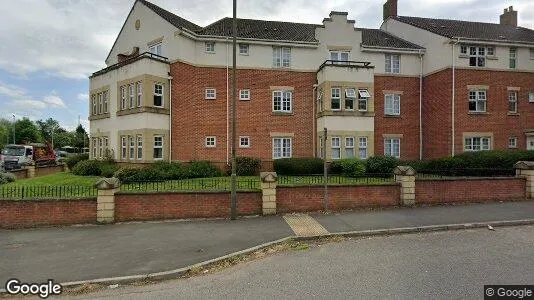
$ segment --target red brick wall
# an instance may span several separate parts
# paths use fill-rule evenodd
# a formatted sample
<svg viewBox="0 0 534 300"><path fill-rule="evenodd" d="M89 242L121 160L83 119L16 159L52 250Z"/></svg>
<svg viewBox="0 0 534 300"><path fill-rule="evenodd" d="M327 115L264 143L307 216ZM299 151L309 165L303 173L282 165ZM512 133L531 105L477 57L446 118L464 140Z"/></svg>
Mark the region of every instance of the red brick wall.
<svg viewBox="0 0 534 300"><path fill-rule="evenodd" d="M230 193L226 192L218 193L165 193L143 194L117 194L115 198L115 217L117 222L124 221L193 218L229 217L230 213ZM237 210L239 215L248 215L261 214L262 210L262 196L260 192L237 193Z"/></svg>
<svg viewBox="0 0 534 300"><path fill-rule="evenodd" d="M416 203L432 204L458 202L477 202L497 200L516 200L525 199L526 195L526 179L522 178L474 178L472 179L442 180L417 180L415 189L416 193Z"/></svg>
<svg viewBox="0 0 534 300"><path fill-rule="evenodd" d="M375 155L384 155L384 139L383 134L403 134L401 141L401 159L406 160L419 160L419 78L415 77L376 76L375 76L374 80L375 98ZM385 116L385 97L383 91L387 90L402 91L400 113L400 117Z"/></svg>
<svg viewBox="0 0 534 300"><path fill-rule="evenodd" d="M43 226L66 225L88 223L96 223L96 209L97 211L96 199L86 199L82 200L20 200L16 201L4 200L0 200L0 228L21 228Z"/></svg>
<svg viewBox="0 0 534 300"><path fill-rule="evenodd" d="M423 159L437 158L451 155L451 120L452 74L450 69L426 76L423 81L423 149Z"/></svg>
<svg viewBox="0 0 534 300"><path fill-rule="evenodd" d="M313 125L315 121L312 110L313 100L313 85L316 81L316 74L312 72L296 72L280 70L264 70L242 69L237 71L237 89L251 89L251 101L237 101L237 136L250 136L250 148L237 148L237 155L258 157L264 160L272 160L272 141L271 132L294 133L293 142L293 157L308 157L313 156ZM171 65L171 73L173 77L172 98L172 146L173 150L172 159L185 161L195 159L202 159L221 162L226 162L227 152L226 144L227 118L226 68L196 67L178 62ZM294 87L293 96L293 115L280 116L272 114L272 95L271 86L287 86ZM217 148L205 148L204 141L206 136L217 136ZM217 100L205 100L205 91L207 87L217 89Z"/></svg>
<svg viewBox="0 0 534 300"><path fill-rule="evenodd" d="M399 204L400 194L400 187L395 183L390 185L349 186L328 186L329 209L336 210L342 210L378 206L393 206ZM277 213L317 211L324 209L323 204L324 191L323 187L317 186L289 187L282 187L278 186L276 191L277 201Z"/></svg>

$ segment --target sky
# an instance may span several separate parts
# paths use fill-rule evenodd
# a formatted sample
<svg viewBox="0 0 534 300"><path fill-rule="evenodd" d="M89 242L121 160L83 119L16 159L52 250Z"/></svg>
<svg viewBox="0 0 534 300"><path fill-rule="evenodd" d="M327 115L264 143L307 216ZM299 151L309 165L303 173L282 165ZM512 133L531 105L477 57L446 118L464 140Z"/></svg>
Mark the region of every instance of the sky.
<svg viewBox="0 0 534 300"><path fill-rule="evenodd" d="M65 129L73 130L81 119L81 125L88 129L88 75L105 67L105 60L135 0L20 0L3 2L0 11L0 118L16 119L27 117L33 120L56 118ZM347 11L349 19L355 19L357 27L378 28L382 21L382 6L385 0L238 0L237 15L241 18L248 18L320 24L330 11ZM398 15L468 20L498 23L504 8L512 5L519 13L519 26L534 29L534 0L398 0ZM232 0L149 0L157 5L201 26L205 26L223 17L232 17Z"/></svg>

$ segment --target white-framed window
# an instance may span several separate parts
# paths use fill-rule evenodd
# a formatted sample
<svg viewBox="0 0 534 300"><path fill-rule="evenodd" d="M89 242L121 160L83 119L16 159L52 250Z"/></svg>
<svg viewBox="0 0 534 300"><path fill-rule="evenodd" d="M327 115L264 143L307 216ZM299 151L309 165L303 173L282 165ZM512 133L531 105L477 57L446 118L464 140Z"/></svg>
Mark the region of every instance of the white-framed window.
<svg viewBox="0 0 534 300"><path fill-rule="evenodd" d="M400 158L400 139L398 138L385 138L384 141L384 155L392 156L398 158Z"/></svg>
<svg viewBox="0 0 534 300"><path fill-rule="evenodd" d="M143 158L143 139L142 135L138 135L136 136L137 152L137 159L140 160Z"/></svg>
<svg viewBox="0 0 534 300"><path fill-rule="evenodd" d="M341 157L341 141L340 137L332 137L331 140L331 153L332 159L340 159Z"/></svg>
<svg viewBox="0 0 534 300"><path fill-rule="evenodd" d="M162 56L162 44L161 42L159 43L154 44L149 47L149 52L157 55Z"/></svg>
<svg viewBox="0 0 534 300"><path fill-rule="evenodd" d="M242 55L249 55L249 44L244 44L240 43L239 46L239 54Z"/></svg>
<svg viewBox="0 0 534 300"><path fill-rule="evenodd" d="M216 137L214 136L209 136L205 137L205 147L209 148L213 148L216 147Z"/></svg>
<svg viewBox="0 0 534 300"><path fill-rule="evenodd" d="M278 112L291 113L292 111L292 91L273 91L272 98L273 96L273 110L274 112Z"/></svg>
<svg viewBox="0 0 534 300"><path fill-rule="evenodd" d="M489 137L466 137L465 139L464 150L467 151L476 151L491 150L491 144L490 142L491 138Z"/></svg>
<svg viewBox="0 0 534 300"><path fill-rule="evenodd" d="M469 111L472 112L486 112L486 105L487 99L486 90L478 90L476 91L470 91L469 94Z"/></svg>
<svg viewBox="0 0 534 300"><path fill-rule="evenodd" d="M156 107L163 107L164 105L163 95L164 93L164 85L161 83L155 83L154 86L153 105Z"/></svg>
<svg viewBox="0 0 534 300"><path fill-rule="evenodd" d="M127 137L125 136L121 136L121 159L125 160L127 157Z"/></svg>
<svg viewBox="0 0 534 300"><path fill-rule="evenodd" d="M345 157L348 158L353 158L354 156L354 137L346 137L345 140Z"/></svg>
<svg viewBox="0 0 534 300"><path fill-rule="evenodd" d="M341 108L341 88L331 88L331 109L334 110L340 110Z"/></svg>
<svg viewBox="0 0 534 300"><path fill-rule="evenodd" d="M284 68L289 68L291 65L291 48L287 47L273 47L273 67Z"/></svg>
<svg viewBox="0 0 534 300"><path fill-rule="evenodd" d="M366 159L368 154L367 153L367 137L359 137L359 158L362 159Z"/></svg>
<svg viewBox="0 0 534 300"><path fill-rule="evenodd" d="M250 146L250 137L248 136L240 136L239 139L239 147L242 148L249 148Z"/></svg>
<svg viewBox="0 0 534 300"><path fill-rule="evenodd" d="M465 45L461 45L460 48L460 53L463 54L467 55L468 49L469 48Z"/></svg>
<svg viewBox="0 0 534 300"><path fill-rule="evenodd" d="M323 110L323 91L322 89L318 89L317 94L317 106L318 106L317 110L318 112L322 112Z"/></svg>
<svg viewBox="0 0 534 300"><path fill-rule="evenodd" d="M529 101L530 103L534 103L534 92L529 92Z"/></svg>
<svg viewBox="0 0 534 300"><path fill-rule="evenodd" d="M508 112L513 113L517 113L517 91L509 91L508 95L509 105Z"/></svg>
<svg viewBox="0 0 534 300"><path fill-rule="evenodd" d="M385 115L397 116L400 115L400 95L398 94L386 94L385 97Z"/></svg>
<svg viewBox="0 0 534 300"><path fill-rule="evenodd" d="M509 139L508 148L517 148L517 137L510 137Z"/></svg>
<svg viewBox="0 0 534 300"><path fill-rule="evenodd" d="M102 93L98 93L98 114L102 114L103 108L103 104Z"/></svg>
<svg viewBox="0 0 534 300"><path fill-rule="evenodd" d="M135 107L135 102L134 100L136 96L135 95L135 83L134 85L133 83L128 85L129 97L129 107L130 109Z"/></svg>
<svg viewBox="0 0 534 300"><path fill-rule="evenodd" d="M92 138L92 153L93 159L97 158L97 138Z"/></svg>
<svg viewBox="0 0 534 300"><path fill-rule="evenodd" d="M330 60L340 62L345 62L349 61L349 57L350 53L349 51L330 51Z"/></svg>
<svg viewBox="0 0 534 300"><path fill-rule="evenodd" d="M485 67L486 55L486 48L484 47L470 46L469 49L469 55L470 59L469 64L470 66L479 67Z"/></svg>
<svg viewBox="0 0 534 300"><path fill-rule="evenodd" d="M163 136L161 135L156 135L155 134L154 139L153 156L154 160L159 160L163 159Z"/></svg>
<svg viewBox="0 0 534 300"><path fill-rule="evenodd" d="M100 159L103 158L103 149L104 139L105 138L101 137L97 140L99 140L99 157Z"/></svg>
<svg viewBox="0 0 534 300"><path fill-rule="evenodd" d="M106 156L110 155L109 150L109 141L108 137L104 137L104 143L105 153L104 151L105 156Z"/></svg>
<svg viewBox="0 0 534 300"><path fill-rule="evenodd" d="M370 97L370 94L367 89L359 89L358 92L358 110L361 111L367 111L368 109L368 101Z"/></svg>
<svg viewBox="0 0 534 300"><path fill-rule="evenodd" d="M345 110L354 110L354 102L356 97L356 93L354 88L348 88L350 89L345 89Z"/></svg>
<svg viewBox="0 0 534 300"><path fill-rule="evenodd" d="M292 138L288 137L277 137L273 138L273 159L286 158L291 158L292 156Z"/></svg>
<svg viewBox="0 0 534 300"><path fill-rule="evenodd" d="M120 88L121 106L121 110L125 110L126 108L126 94L127 94L126 90L126 86L121 86Z"/></svg>
<svg viewBox="0 0 534 300"><path fill-rule="evenodd" d="M215 53L215 42L205 42L205 52L208 53Z"/></svg>
<svg viewBox="0 0 534 300"><path fill-rule="evenodd" d="M135 141L134 136L128 136L129 146L129 159L133 160L135 157Z"/></svg>
<svg viewBox="0 0 534 300"><path fill-rule="evenodd" d="M510 48L509 51L509 68L514 69L517 67L517 49L515 48Z"/></svg>
<svg viewBox="0 0 534 300"><path fill-rule="evenodd" d="M214 88L206 88L205 91L205 99L210 100L215 100L216 98L216 89Z"/></svg>
<svg viewBox="0 0 534 300"><path fill-rule="evenodd" d="M92 98L92 114L95 115L97 114L97 98L95 94L93 94L91 98Z"/></svg>
<svg viewBox="0 0 534 300"><path fill-rule="evenodd" d="M103 113L108 113L108 91L104 91L102 94L103 100Z"/></svg>
<svg viewBox="0 0 534 300"><path fill-rule="evenodd" d="M136 103L137 107L141 107L142 103L142 82L140 81L136 83L136 87L137 93Z"/></svg>
<svg viewBox="0 0 534 300"><path fill-rule="evenodd" d="M397 74L400 73L400 55L398 54L385 54L385 72L388 73L393 73Z"/></svg>
<svg viewBox="0 0 534 300"><path fill-rule="evenodd" d="M531 60L534 60L534 48L530 48L529 51L530 55L529 56Z"/></svg>
<svg viewBox="0 0 534 300"><path fill-rule="evenodd" d="M495 55L494 50L494 48L492 47L488 47L487 46L486 51L487 56L493 56Z"/></svg>
<svg viewBox="0 0 534 300"><path fill-rule="evenodd" d="M239 91L239 100L250 100L250 90L248 89L243 89Z"/></svg>

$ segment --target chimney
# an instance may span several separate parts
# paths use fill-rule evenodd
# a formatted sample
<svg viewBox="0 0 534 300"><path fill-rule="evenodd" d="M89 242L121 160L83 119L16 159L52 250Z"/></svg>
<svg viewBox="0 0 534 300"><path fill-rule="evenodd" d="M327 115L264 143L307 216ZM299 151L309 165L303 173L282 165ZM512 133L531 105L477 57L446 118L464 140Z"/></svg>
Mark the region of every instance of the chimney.
<svg viewBox="0 0 534 300"><path fill-rule="evenodd" d="M518 13L518 12L513 10L513 6L510 6L508 9L504 8L504 12L500 17L500 24L503 25L510 25L516 27L517 27Z"/></svg>
<svg viewBox="0 0 534 300"><path fill-rule="evenodd" d="M390 17L394 17L397 16L397 0L387 0L387 1L383 6L383 19L384 21Z"/></svg>

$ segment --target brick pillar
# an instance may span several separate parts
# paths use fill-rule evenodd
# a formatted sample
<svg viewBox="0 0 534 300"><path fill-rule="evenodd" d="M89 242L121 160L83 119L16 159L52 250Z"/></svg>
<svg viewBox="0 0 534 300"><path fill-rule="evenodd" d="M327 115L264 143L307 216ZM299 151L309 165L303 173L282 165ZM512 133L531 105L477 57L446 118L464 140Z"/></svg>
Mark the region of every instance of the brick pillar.
<svg viewBox="0 0 534 300"><path fill-rule="evenodd" d="M402 205L406 205L408 206L416 204L415 191L415 185L416 171L412 167L408 166L399 166L394 169L395 181L401 184L401 191L400 196Z"/></svg>
<svg viewBox="0 0 534 300"><path fill-rule="evenodd" d="M25 167L27 174L27 178L34 178L36 175L36 166L34 165L29 165Z"/></svg>
<svg viewBox="0 0 534 300"><path fill-rule="evenodd" d="M520 161L515 164L516 174L518 176L527 178L526 179L526 198L534 198L534 162L526 161Z"/></svg>
<svg viewBox="0 0 534 300"><path fill-rule="evenodd" d="M118 178L102 178L94 185L98 189L97 204L97 223L114 223L115 193L120 190L120 182Z"/></svg>
<svg viewBox="0 0 534 300"><path fill-rule="evenodd" d="M262 194L262 211L264 215L276 214L276 196L277 174L274 172L261 172L260 175Z"/></svg>

